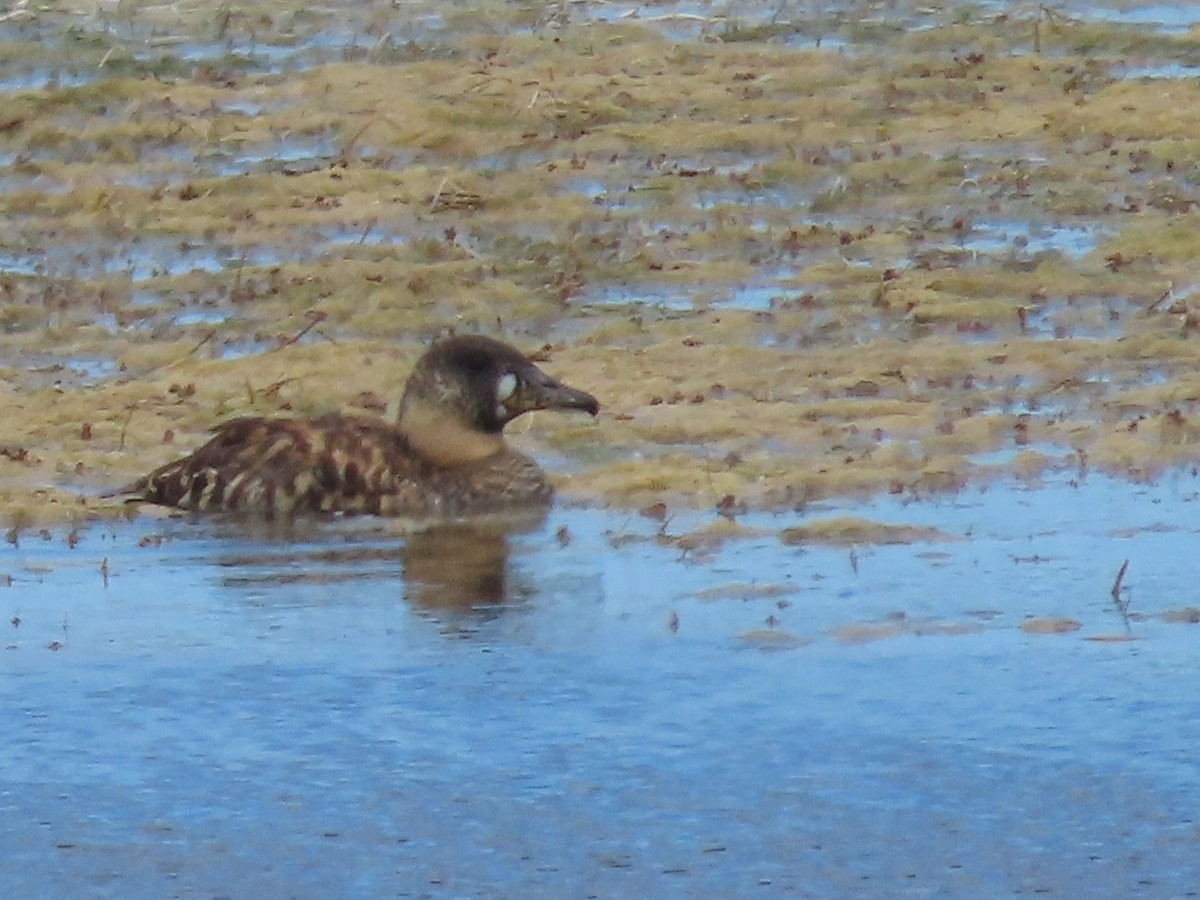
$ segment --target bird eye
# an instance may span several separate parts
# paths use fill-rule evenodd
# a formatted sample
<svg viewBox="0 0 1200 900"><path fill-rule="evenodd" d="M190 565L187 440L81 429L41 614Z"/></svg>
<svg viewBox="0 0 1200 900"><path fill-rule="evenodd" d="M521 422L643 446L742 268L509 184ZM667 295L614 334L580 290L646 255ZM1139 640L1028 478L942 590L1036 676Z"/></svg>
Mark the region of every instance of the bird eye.
<svg viewBox="0 0 1200 900"><path fill-rule="evenodd" d="M499 402L503 403L510 399L515 393L518 385L518 380L515 374L508 372L503 375L498 381L496 387L496 397Z"/></svg>

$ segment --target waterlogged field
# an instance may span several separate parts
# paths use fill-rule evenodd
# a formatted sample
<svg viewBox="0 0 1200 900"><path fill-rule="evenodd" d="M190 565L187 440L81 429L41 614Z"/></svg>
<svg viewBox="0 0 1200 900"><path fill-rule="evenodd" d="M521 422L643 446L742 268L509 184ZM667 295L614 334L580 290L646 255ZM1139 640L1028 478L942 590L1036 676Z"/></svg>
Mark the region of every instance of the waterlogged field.
<svg viewBox="0 0 1200 900"><path fill-rule="evenodd" d="M595 427L530 424L524 439L570 472L566 493L593 504L713 506L728 496L754 510L881 491L917 496L1001 475L1090 468L1143 479L1196 459L1193 280L1199 48L1183 12L1160 29L1127 11L849 5L811 16L802 6L627 6L608 4L358 4L295 10L266 3L236 9L203 4L13 7L4 16L0 145L0 349L5 367L0 403L6 422L2 513L17 525L114 513L91 495L196 445L212 422L237 414L387 407L427 339L452 329L500 334L551 359L556 370L600 395L608 412Z"/></svg>
<svg viewBox="0 0 1200 900"><path fill-rule="evenodd" d="M4 706L12 717L0 773L0 883L14 896L1174 896L1196 891L1195 545L1200 386L1196 372L1200 90L1200 13L1149 4L682 3L336 2L302 9L275 3L21 3L0 6L0 491ZM275 528L173 519L98 495L202 443L211 425L235 415L391 410L421 348L451 330L503 336L603 403L597 422L526 417L511 437L553 471L562 500L544 523L483 522L429 530L366 520Z"/></svg>

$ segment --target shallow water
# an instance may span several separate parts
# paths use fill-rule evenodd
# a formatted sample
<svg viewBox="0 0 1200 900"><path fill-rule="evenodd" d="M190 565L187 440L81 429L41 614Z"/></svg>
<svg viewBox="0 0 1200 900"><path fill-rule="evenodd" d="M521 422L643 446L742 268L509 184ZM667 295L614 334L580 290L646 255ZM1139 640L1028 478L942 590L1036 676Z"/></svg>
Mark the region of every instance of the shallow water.
<svg viewBox="0 0 1200 900"><path fill-rule="evenodd" d="M658 522L624 513L560 508L532 532L391 536L365 522L270 535L207 523L144 520L84 531L77 546L31 534L3 551L9 624L1 691L10 716L0 797L5 816L0 882L7 896L969 896L1185 896L1197 885L1197 630L1186 622L1200 505L1195 477L1136 488L1096 477L1029 490L1014 484L918 504L882 500L850 511L877 521L937 526L956 540L881 547L781 546L778 529L840 512L832 508L743 522L762 534L684 551L674 536L705 520ZM1043 635L1020 625L1068 618L1079 630ZM1122 559L1128 622L1109 594Z"/></svg>

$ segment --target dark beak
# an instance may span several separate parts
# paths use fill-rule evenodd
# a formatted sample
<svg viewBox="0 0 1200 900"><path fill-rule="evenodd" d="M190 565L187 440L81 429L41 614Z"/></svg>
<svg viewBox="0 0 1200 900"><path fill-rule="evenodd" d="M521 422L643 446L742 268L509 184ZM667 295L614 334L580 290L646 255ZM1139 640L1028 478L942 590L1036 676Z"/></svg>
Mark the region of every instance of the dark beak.
<svg viewBox="0 0 1200 900"><path fill-rule="evenodd" d="M524 375L523 383L511 406L514 413L541 410L580 410L595 416L599 413L600 406L596 398L590 394L570 387L549 376L535 367L531 367Z"/></svg>

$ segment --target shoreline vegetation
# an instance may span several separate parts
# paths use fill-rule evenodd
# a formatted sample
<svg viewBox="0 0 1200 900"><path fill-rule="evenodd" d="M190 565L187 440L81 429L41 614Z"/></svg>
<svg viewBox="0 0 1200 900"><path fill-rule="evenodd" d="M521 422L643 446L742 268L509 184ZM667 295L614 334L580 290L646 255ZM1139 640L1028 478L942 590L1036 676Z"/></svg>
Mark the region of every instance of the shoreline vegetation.
<svg viewBox="0 0 1200 900"><path fill-rule="evenodd" d="M253 0L243 5L14 5L0 11L0 216L0 526L13 531L126 514L124 504L96 496L200 445L213 425L237 415L310 415L337 408L388 414L423 346L448 330L497 335L548 362L558 376L597 395L605 411L596 424L531 417L510 438L548 465L566 501L642 509L774 510L883 493L920 497L1000 479L1096 471L1138 481L1193 467L1200 457L1195 259L1200 258L1200 35L1026 7L1007 15L967 6L934 14L900 3L886 17L866 3L804 21L804 4L745 5L753 15L737 20L718 7L662 5L600 20L605 3L339 4L304 11Z"/></svg>

